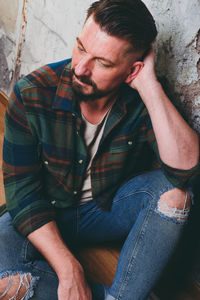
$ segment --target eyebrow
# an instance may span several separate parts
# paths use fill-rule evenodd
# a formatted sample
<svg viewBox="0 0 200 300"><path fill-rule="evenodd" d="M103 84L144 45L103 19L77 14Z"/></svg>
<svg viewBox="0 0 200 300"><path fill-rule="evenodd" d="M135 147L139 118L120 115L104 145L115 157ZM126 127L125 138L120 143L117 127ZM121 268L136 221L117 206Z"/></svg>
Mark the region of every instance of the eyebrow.
<svg viewBox="0 0 200 300"><path fill-rule="evenodd" d="M112 66L116 65L115 64L115 63L108 59L104 57L98 56L99 57L95 57L95 59L99 59L104 61L108 63ZM76 39L78 44L80 44L80 45L83 49L86 53L87 52L80 39L79 38L78 36Z"/></svg>

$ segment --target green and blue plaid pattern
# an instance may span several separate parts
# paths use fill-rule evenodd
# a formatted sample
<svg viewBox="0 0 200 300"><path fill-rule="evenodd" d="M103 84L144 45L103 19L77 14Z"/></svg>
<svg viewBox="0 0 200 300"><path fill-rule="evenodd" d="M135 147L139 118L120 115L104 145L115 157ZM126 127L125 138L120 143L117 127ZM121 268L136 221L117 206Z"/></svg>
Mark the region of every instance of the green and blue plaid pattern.
<svg viewBox="0 0 200 300"><path fill-rule="evenodd" d="M69 59L58 63L47 65L31 73L16 84L10 98L10 102L5 118L5 134L3 156L3 168L7 207L13 219L13 223L22 234L26 235L55 218L55 207L64 208L78 205L80 199L82 187L88 162L88 154L82 135L82 119L79 106L73 98L70 75L71 63ZM124 182L142 172L149 170L155 153L160 166L169 180L177 187L184 188L199 171L199 165L192 169L186 171L174 169L162 163L160 159L156 141L148 113L141 99L136 91L123 84L120 90L119 96L109 115L99 147L91 166L91 179L93 200L104 210L109 210L112 205L112 200L116 192Z"/></svg>

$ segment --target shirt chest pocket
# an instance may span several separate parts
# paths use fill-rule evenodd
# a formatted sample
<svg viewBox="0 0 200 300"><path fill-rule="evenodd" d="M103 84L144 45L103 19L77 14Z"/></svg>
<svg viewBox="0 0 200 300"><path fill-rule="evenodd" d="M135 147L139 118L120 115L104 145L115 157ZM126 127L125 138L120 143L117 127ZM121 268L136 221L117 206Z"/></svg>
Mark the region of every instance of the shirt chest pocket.
<svg viewBox="0 0 200 300"><path fill-rule="evenodd" d="M68 175L66 174L68 174L70 170L70 166L68 165L58 165L58 164L56 165L47 160L44 160L43 163L43 165L46 170L47 171L51 173L52 175L60 177L62 176L64 177Z"/></svg>
<svg viewBox="0 0 200 300"><path fill-rule="evenodd" d="M47 158L44 154L42 157L42 166L44 170L45 171L52 175L56 177L66 177L67 175L70 171L71 166L70 161L66 160L61 162L56 160L52 158Z"/></svg>
<svg viewBox="0 0 200 300"><path fill-rule="evenodd" d="M43 169L50 174L57 177L65 177L69 173L71 164L69 159L63 159L55 157L55 155L49 155L43 148L43 152L41 149L40 154L40 158Z"/></svg>
<svg viewBox="0 0 200 300"><path fill-rule="evenodd" d="M113 141L110 148L110 153L114 154L126 152L133 150L135 146L135 144L133 140L134 139L130 139L122 140L118 139L118 140Z"/></svg>

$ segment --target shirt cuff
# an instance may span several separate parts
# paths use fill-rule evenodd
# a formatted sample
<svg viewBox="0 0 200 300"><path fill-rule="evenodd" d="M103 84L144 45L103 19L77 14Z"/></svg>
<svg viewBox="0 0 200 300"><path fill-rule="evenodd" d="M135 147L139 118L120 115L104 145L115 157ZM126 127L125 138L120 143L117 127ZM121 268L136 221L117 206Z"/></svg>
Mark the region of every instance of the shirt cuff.
<svg viewBox="0 0 200 300"><path fill-rule="evenodd" d="M170 182L176 187L182 189L186 189L190 187L192 187L194 181L197 176L200 175L200 162L198 162L198 164L192 168L187 170L182 170L170 167L162 162L162 169L165 175Z"/></svg>
<svg viewBox="0 0 200 300"><path fill-rule="evenodd" d="M37 229L55 219L55 210L52 208L48 207L33 208L32 206L31 210L22 211L17 215L13 218L13 224L17 229L23 236L26 236Z"/></svg>

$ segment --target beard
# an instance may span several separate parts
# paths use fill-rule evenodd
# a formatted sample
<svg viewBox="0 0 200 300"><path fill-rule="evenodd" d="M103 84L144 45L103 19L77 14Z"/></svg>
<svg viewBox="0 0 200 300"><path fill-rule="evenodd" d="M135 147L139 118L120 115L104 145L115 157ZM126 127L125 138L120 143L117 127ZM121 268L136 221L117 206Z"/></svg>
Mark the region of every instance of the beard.
<svg viewBox="0 0 200 300"><path fill-rule="evenodd" d="M108 96L117 90L118 89L106 90L102 90L98 89L96 83L86 76L77 76L75 73L75 71L73 67L71 70L71 76L72 88L73 94L75 98L78 102L85 102L94 101L102 98L106 96ZM87 93L84 92L84 87L80 84L77 82L76 82L74 78L76 78L80 80L82 82L92 87L92 92L87 94Z"/></svg>

